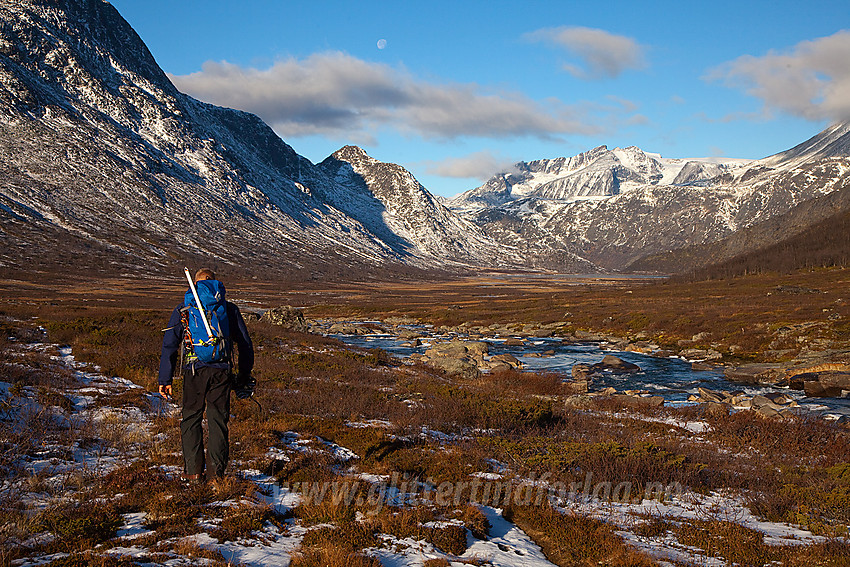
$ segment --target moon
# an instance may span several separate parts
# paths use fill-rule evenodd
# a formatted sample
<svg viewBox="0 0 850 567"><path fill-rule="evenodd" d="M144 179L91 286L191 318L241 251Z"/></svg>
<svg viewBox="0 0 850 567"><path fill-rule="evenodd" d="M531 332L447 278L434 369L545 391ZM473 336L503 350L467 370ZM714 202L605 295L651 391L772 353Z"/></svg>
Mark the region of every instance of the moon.
<svg viewBox="0 0 850 567"><path fill-rule="evenodd" d="M377 42L377 47L379 50L383 50L387 45L387 40L385 39L379 39Z"/></svg>

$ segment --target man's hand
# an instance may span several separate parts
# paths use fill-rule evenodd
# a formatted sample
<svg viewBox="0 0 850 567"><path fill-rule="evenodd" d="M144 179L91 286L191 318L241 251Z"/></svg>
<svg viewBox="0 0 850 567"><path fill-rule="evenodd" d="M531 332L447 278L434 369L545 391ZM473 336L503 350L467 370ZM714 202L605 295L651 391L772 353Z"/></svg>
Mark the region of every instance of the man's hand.
<svg viewBox="0 0 850 567"><path fill-rule="evenodd" d="M237 377L236 382L234 385L234 391L238 399L248 399L253 395L256 385L256 381L250 374Z"/></svg>
<svg viewBox="0 0 850 567"><path fill-rule="evenodd" d="M165 399L170 400L172 396L173 388L172 390L172 385L159 385L159 394L165 398Z"/></svg>

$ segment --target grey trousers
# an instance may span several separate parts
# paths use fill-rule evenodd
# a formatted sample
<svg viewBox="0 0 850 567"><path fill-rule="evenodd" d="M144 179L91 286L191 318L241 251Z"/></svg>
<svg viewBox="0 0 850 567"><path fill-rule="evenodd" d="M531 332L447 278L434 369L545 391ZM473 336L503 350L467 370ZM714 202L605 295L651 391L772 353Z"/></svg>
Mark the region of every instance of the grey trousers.
<svg viewBox="0 0 850 567"><path fill-rule="evenodd" d="M184 461L184 472L189 475L205 473L205 457L202 419L206 407L209 436L209 457L211 468L216 476L223 476L229 460L229 435L228 424L230 413L230 398L231 386L230 371L226 368L198 367L193 370L191 366L184 369L183 401L182 418L180 426Z"/></svg>

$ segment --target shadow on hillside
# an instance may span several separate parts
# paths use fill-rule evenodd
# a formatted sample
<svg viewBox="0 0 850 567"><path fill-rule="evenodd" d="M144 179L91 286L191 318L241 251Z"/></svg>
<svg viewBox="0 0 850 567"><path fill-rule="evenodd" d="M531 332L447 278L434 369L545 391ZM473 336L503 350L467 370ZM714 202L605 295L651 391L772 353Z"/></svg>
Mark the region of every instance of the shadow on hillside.
<svg viewBox="0 0 850 567"><path fill-rule="evenodd" d="M344 161L329 157L316 167L320 170L324 171L329 179L338 179L337 172L343 169L348 169L346 177L351 179L353 183L341 185L340 189L349 193L324 194L326 198L330 201L330 205L356 220L371 234L389 248L395 254L402 259L412 256L411 250L413 244L397 234L387 224L383 214L388 212L385 205L369 190L365 177L351 170L349 163ZM327 207L329 203L325 202L322 206Z"/></svg>

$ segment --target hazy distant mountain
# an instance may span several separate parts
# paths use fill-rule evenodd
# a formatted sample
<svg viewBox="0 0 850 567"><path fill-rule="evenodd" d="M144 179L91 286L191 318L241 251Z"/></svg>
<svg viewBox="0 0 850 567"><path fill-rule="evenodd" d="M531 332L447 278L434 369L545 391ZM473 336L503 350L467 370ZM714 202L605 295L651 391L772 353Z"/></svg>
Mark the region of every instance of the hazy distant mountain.
<svg viewBox="0 0 850 567"><path fill-rule="evenodd" d="M749 160L723 160L707 158L698 160L666 159L657 154L649 154L636 147L609 149L604 145L569 158L564 157L517 163L512 171L498 174L489 180L482 186L463 193L450 201L451 207L462 210L506 205L519 199L537 199L555 201L574 201L586 198L602 198L614 196L643 185L698 184L749 162Z"/></svg>

